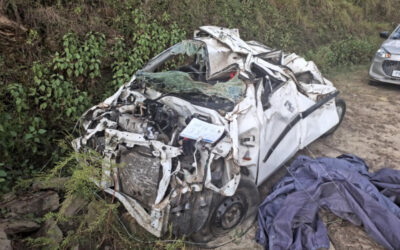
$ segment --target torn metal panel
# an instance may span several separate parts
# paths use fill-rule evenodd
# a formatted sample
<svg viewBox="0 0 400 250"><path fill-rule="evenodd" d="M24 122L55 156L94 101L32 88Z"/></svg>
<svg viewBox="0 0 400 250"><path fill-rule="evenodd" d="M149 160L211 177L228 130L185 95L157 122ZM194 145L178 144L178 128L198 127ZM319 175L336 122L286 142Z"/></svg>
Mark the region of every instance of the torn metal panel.
<svg viewBox="0 0 400 250"><path fill-rule="evenodd" d="M286 73L285 72L283 68L268 62L259 58L255 58L253 61L254 64L266 71L266 72L269 76L281 81L285 82L286 81L291 77Z"/></svg>
<svg viewBox="0 0 400 250"><path fill-rule="evenodd" d="M238 171L235 171L238 173L234 173L232 178L221 187L219 188L214 185L211 180L212 180L211 173L211 166L212 162L215 156L212 152L209 159L209 163L207 167L207 171L206 175L205 186L211 190L212 190L225 196L232 196L234 193L236 189L239 184L240 179L240 175ZM225 173L230 176L230 171L234 170L230 168L234 167L233 166L225 165L226 169Z"/></svg>
<svg viewBox="0 0 400 250"><path fill-rule="evenodd" d="M258 56L261 54L264 54L269 53L273 51L273 49L267 46L256 41L246 41L246 42L255 52L254 54Z"/></svg>
<svg viewBox="0 0 400 250"><path fill-rule="evenodd" d="M213 26L203 26L199 28L199 29L209 34L214 38L227 45L234 53L248 54L254 51L252 49L246 42L240 39L238 32L235 30L224 28Z"/></svg>
<svg viewBox="0 0 400 250"><path fill-rule="evenodd" d="M231 49L217 40L212 38L207 37L197 38L202 41L206 44L207 55L207 59L209 67L207 73L207 80L214 79L221 75L227 71L232 72L238 71L243 68L244 68L245 58L237 53L232 53Z"/></svg>
<svg viewBox="0 0 400 250"><path fill-rule="evenodd" d="M306 73L310 73L312 76L307 83L323 84L327 84L325 80L320 72L314 62L310 61L307 61L303 58L293 53L283 58L283 60L282 64L288 67L297 75L303 74ZM330 83L329 81L328 84Z"/></svg>
<svg viewBox="0 0 400 250"><path fill-rule="evenodd" d="M116 197L123 205L127 210L130 215L136 220L138 224L144 228L149 232L160 238L165 231L166 227L162 225L164 225L164 221L168 219L168 206L164 209L159 211L155 210L149 215L146 211L136 200L131 198L123 193L117 192L110 188L106 188L104 191Z"/></svg>

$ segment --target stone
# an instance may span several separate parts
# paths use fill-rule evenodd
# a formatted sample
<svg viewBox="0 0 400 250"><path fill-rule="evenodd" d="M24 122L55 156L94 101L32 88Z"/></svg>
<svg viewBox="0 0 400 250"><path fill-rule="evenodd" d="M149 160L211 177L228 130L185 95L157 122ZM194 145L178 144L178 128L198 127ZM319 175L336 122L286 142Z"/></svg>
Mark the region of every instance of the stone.
<svg viewBox="0 0 400 250"><path fill-rule="evenodd" d="M34 183L33 182L32 189L34 191L47 190L49 189L59 191L63 191L65 190L65 186L66 182L70 179L67 177L61 177L59 178L54 178L44 181L38 181Z"/></svg>
<svg viewBox="0 0 400 250"><path fill-rule="evenodd" d="M39 224L31 220L23 219L12 219L0 220L0 230L3 230L7 235L11 235L21 233L32 232L37 230L41 227L40 226Z"/></svg>
<svg viewBox="0 0 400 250"><path fill-rule="evenodd" d="M0 227L0 250L12 250L11 239L10 241L7 237L7 235Z"/></svg>
<svg viewBox="0 0 400 250"><path fill-rule="evenodd" d="M60 209L60 214L67 217L70 217L75 215L81 210L87 206L88 202L87 200L81 197L75 195L71 195L73 196L70 196L66 199L63 202Z"/></svg>
<svg viewBox="0 0 400 250"><path fill-rule="evenodd" d="M48 239L49 239L49 244L44 248L47 249L57 249L62 241L63 239L63 234L62 232L53 219L50 219L45 222L44 226L40 229L36 236L39 237L44 237Z"/></svg>
<svg viewBox="0 0 400 250"><path fill-rule="evenodd" d="M77 226L80 222L78 217L73 217L75 216L81 211L86 209L88 202L88 201L81 197L74 195L70 196L68 196L62 203L59 212L60 215L65 217L67 219L65 220L59 221L58 224L60 228L63 232L67 232Z"/></svg>
<svg viewBox="0 0 400 250"><path fill-rule="evenodd" d="M140 227L134 218L127 212L125 212L121 217L121 219L124 225L128 230L129 232L133 234L137 234L138 228L139 227Z"/></svg>
<svg viewBox="0 0 400 250"><path fill-rule="evenodd" d="M57 210L59 207L59 196L56 192L52 191L40 191L42 192L31 193L18 196L11 200L0 203L0 209L4 209L12 214L19 215L23 215L32 214L38 216L42 216L49 212Z"/></svg>

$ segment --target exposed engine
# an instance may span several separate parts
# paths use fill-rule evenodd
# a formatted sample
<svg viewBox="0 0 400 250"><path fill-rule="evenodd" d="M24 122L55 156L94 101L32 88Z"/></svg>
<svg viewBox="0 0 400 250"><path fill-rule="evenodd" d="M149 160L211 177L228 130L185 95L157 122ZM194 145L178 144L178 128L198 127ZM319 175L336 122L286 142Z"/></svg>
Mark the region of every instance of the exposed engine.
<svg viewBox="0 0 400 250"><path fill-rule="evenodd" d="M74 141L76 150L85 145L101 153L107 161L108 166L103 167L104 174L110 178L104 178L102 186L107 187L113 187L125 196L135 199L151 217L155 216L154 211L169 214L168 221L159 222L173 224L173 233L178 234L189 234L200 229L207 219L213 194L210 188L223 194L233 193L238 184L239 168L224 159L231 151L230 139L223 134L218 141L210 142L180 137L181 132L194 118L210 124L217 118L196 111L194 107L180 99L180 103L176 103L177 97L167 96L159 96L153 100L146 98L144 94L129 87L125 86L118 96L114 96L112 102L105 102L91 109L84 115L83 126L85 136ZM209 190L203 190L205 186L209 186ZM160 225L150 225L154 227L164 227ZM136 86L133 81L130 86ZM175 105L169 106L171 102ZM224 170L229 167L229 171Z"/></svg>

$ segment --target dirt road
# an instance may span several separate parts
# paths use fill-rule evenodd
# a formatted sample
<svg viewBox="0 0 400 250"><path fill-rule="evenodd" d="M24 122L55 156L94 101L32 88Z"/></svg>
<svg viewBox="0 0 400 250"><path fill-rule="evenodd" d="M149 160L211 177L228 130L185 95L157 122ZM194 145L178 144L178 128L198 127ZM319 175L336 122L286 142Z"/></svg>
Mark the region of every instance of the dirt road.
<svg viewBox="0 0 400 250"><path fill-rule="evenodd" d="M400 86L381 84L374 86L368 84L367 69L363 68L350 73L336 75L332 80L341 93L340 97L346 101L347 107L347 113L339 129L332 135L318 140L299 153L315 157L325 156L334 157L344 153L351 153L357 155L365 160L372 172L384 167L394 168L400 170ZM349 249L383 249L369 238L362 228L353 225L328 212L322 212L321 215L328 227L328 231L332 244L332 249L340 250ZM256 226L254 226L237 244L231 243L223 247L223 249L263 249L254 241ZM259 188L263 198L267 195L271 188L285 173L285 169L281 169L266 183Z"/></svg>

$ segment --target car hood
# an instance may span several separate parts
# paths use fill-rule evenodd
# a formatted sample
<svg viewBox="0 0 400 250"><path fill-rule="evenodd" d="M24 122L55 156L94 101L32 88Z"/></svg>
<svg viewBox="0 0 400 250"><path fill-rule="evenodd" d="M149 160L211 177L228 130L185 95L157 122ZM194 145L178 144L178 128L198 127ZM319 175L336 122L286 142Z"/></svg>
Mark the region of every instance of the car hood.
<svg viewBox="0 0 400 250"><path fill-rule="evenodd" d="M392 54L400 54L400 40L398 39L387 39L382 45L383 48L387 51Z"/></svg>

